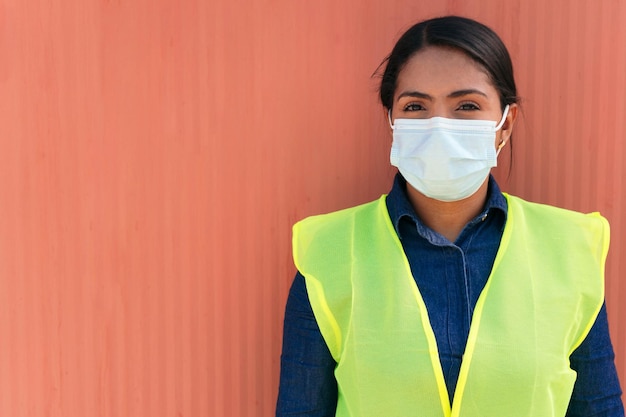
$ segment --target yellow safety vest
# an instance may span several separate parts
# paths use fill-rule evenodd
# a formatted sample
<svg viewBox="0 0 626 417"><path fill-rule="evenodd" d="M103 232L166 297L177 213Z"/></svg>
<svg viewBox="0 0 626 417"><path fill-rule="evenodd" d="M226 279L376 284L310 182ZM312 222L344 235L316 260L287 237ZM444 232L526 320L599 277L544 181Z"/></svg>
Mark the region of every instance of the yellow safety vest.
<svg viewBox="0 0 626 417"><path fill-rule="evenodd" d="M531 203L506 195L508 205L508 218L491 274L476 304L454 397L449 401L434 335L426 308L386 209L385 196L371 203L329 214L307 218L294 226L294 257L297 268L304 275L311 304L322 334L337 364L335 374L338 385L337 416L364 417L452 416L475 417L545 417L565 415L576 377L569 365L569 356L587 335L602 305L604 296L604 266L609 244L609 223L597 213L587 215L553 207Z"/></svg>

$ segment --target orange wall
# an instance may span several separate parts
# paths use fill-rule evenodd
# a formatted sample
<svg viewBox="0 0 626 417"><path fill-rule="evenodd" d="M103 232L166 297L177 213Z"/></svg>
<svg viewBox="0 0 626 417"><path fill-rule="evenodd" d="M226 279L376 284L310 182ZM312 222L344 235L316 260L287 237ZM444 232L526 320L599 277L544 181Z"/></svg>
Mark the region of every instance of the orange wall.
<svg viewBox="0 0 626 417"><path fill-rule="evenodd" d="M581 210L601 210L613 224L613 243L608 266L607 300L620 375L626 377L626 305L618 303L626 297L626 236L624 178L626 123L626 1L582 2L528 0L420 1L267 1L81 0L54 2L33 0L26 2L0 1L0 373L0 415L13 417L156 416L271 416L275 404L284 302L294 271L290 255L290 225L304 216L367 201L388 190L393 173L388 164L390 138L370 76L402 31L418 19L451 12L478 18L497 30L511 49L525 109L515 140L515 165L509 181L501 171L502 188L528 198Z"/></svg>

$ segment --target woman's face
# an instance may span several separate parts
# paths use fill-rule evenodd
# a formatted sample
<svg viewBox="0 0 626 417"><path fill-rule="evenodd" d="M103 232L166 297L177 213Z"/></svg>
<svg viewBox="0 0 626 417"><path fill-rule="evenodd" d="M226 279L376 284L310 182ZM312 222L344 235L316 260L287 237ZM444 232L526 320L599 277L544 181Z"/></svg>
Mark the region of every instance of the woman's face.
<svg viewBox="0 0 626 417"><path fill-rule="evenodd" d="M430 46L420 50L411 57L398 75L396 90L394 94L391 118L422 119L439 116L454 119L473 119L499 121L503 118L499 95L482 66L463 53L453 48L437 47ZM497 134L495 146L509 139L517 111L517 106L512 103L506 121Z"/></svg>

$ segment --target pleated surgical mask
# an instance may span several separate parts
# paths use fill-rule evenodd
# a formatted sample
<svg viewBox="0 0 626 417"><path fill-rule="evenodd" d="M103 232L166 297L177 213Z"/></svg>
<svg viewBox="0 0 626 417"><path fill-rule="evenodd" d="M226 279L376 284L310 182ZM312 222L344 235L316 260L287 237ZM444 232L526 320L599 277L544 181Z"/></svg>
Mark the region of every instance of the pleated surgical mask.
<svg viewBox="0 0 626 417"><path fill-rule="evenodd" d="M481 186L489 174L491 168L497 166L497 155L503 143L496 152L495 143L496 133L503 125L510 107L506 105L501 121L454 119L435 117L428 119L396 119L392 126L393 138L390 157L391 164L397 168L410 185L426 196L442 201L458 201L473 195Z"/></svg>

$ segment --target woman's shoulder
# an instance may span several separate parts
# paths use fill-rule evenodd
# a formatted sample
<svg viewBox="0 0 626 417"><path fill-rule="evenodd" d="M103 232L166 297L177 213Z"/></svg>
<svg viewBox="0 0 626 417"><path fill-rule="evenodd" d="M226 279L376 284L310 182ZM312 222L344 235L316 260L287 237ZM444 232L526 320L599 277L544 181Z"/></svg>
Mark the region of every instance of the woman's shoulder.
<svg viewBox="0 0 626 417"><path fill-rule="evenodd" d="M506 193L502 193L506 198L509 209L528 214L535 214L541 217L552 217L556 220L561 219L580 219L599 218L604 219L604 217L598 212L585 213L569 209L547 204L529 201Z"/></svg>
<svg viewBox="0 0 626 417"><path fill-rule="evenodd" d="M355 216L365 212L370 212L375 209L379 204L384 203L385 194L379 198L379 199L365 203L331 212L309 216L297 222L296 226L303 226L321 223L330 224L344 221Z"/></svg>
<svg viewBox="0 0 626 417"><path fill-rule="evenodd" d="M512 221L517 228L521 227L527 231L531 231L541 239L557 239L580 240L588 242L594 242L600 248L608 247L610 232L609 222L598 212L585 213L541 203L531 202L511 195L505 194L508 206L508 221Z"/></svg>

